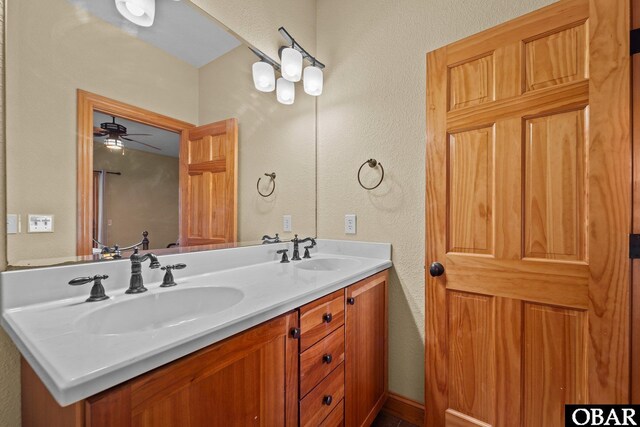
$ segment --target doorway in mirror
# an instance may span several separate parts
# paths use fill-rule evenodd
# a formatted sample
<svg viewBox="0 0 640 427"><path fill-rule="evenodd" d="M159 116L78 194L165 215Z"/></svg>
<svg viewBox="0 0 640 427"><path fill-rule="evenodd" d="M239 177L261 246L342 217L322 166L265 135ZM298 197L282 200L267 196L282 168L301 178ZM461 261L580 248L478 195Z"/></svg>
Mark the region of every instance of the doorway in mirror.
<svg viewBox="0 0 640 427"><path fill-rule="evenodd" d="M77 255L112 252L117 244L121 252L147 241L149 250L177 246L217 245L232 246L237 242L237 162L238 125L236 119L229 119L197 127L191 124L78 89L78 226Z"/></svg>

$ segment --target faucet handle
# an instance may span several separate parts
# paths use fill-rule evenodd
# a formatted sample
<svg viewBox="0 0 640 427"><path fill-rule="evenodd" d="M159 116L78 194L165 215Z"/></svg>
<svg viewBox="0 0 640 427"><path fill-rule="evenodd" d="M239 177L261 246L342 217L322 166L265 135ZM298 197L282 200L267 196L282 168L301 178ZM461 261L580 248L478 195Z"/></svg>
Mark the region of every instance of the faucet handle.
<svg viewBox="0 0 640 427"><path fill-rule="evenodd" d="M280 262L281 263L289 263L288 254L287 256L288 249L282 249L275 252L278 254L282 254L282 258Z"/></svg>
<svg viewBox="0 0 640 427"><path fill-rule="evenodd" d="M316 245L312 244L311 245L305 246L304 247L305 251L304 252L303 258L305 259L309 259L311 258L310 254L309 249L313 248Z"/></svg>
<svg viewBox="0 0 640 427"><path fill-rule="evenodd" d="M177 263L179 264L169 265L161 267L161 270L165 271L165 273L162 284L161 283L160 287L169 287L176 286L177 284L174 279L173 275L172 270L179 270L183 269L187 267L187 265L183 263Z"/></svg>
<svg viewBox="0 0 640 427"><path fill-rule="evenodd" d="M102 280L108 279L109 275L96 275L92 277L79 277L71 280L67 284L74 286L82 285L87 283L94 282L90 292L90 296L85 302L93 302L100 301L110 298L106 295L102 282Z"/></svg>

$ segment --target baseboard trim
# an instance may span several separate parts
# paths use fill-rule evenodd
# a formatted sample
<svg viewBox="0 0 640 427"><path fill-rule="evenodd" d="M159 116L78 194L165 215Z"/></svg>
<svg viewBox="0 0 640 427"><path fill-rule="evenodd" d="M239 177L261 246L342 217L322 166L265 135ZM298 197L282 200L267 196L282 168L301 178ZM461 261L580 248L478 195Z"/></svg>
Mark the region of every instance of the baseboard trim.
<svg viewBox="0 0 640 427"><path fill-rule="evenodd" d="M425 414L425 410L424 405L418 402L397 394L390 392L389 391L387 400L383 407L382 411L390 414L410 423L420 426L424 426Z"/></svg>

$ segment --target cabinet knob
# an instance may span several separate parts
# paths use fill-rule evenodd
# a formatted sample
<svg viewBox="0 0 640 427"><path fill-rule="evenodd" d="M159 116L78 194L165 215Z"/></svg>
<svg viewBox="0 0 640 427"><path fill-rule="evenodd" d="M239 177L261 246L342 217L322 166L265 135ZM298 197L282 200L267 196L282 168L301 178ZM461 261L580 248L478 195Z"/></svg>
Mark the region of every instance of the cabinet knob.
<svg viewBox="0 0 640 427"><path fill-rule="evenodd" d="M332 320L332 314L330 313L325 313L323 316L323 321L326 323L330 323Z"/></svg>
<svg viewBox="0 0 640 427"><path fill-rule="evenodd" d="M324 354L322 358L323 363L330 364L332 361L332 355L330 354Z"/></svg>
<svg viewBox="0 0 640 427"><path fill-rule="evenodd" d="M351 297L347 298L347 304L352 305L356 304L355 303L355 298Z"/></svg>
<svg viewBox="0 0 640 427"><path fill-rule="evenodd" d="M329 406L331 405L332 401L333 400L331 395L325 395L323 398L323 404Z"/></svg>
<svg viewBox="0 0 640 427"><path fill-rule="evenodd" d="M292 338L296 339L300 338L300 334L301 332L299 328L293 328L290 330L290 334Z"/></svg>

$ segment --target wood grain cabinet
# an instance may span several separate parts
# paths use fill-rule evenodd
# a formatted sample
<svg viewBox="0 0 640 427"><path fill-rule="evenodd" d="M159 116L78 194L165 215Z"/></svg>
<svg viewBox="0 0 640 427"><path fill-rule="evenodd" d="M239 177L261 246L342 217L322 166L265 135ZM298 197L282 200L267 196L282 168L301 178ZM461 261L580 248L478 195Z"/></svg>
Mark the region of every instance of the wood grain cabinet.
<svg viewBox="0 0 640 427"><path fill-rule="evenodd" d="M22 362L23 403L23 427L53 426L90 427L172 427L295 426L350 427L369 426L385 402L387 389L387 272L385 271L305 305L297 310L274 319L84 400L63 408L56 403L26 362Z"/></svg>

